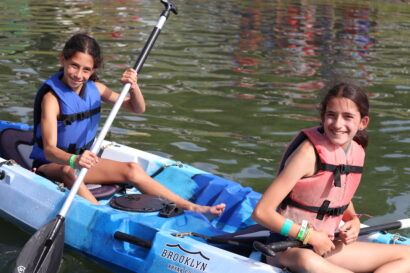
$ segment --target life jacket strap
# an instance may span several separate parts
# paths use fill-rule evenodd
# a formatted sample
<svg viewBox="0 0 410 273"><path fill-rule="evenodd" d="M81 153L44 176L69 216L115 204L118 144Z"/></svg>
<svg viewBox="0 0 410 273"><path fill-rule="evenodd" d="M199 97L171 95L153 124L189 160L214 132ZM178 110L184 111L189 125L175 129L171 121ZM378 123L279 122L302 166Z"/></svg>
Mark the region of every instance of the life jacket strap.
<svg viewBox="0 0 410 273"><path fill-rule="evenodd" d="M327 164L320 162L318 164L318 171L326 171L333 172L334 176L334 183L335 187L341 187L341 180L340 176L343 174L356 173L362 173L363 169L363 166L345 165L344 164L338 165Z"/></svg>
<svg viewBox="0 0 410 273"><path fill-rule="evenodd" d="M99 114L101 110L101 107L98 107L91 110L89 110L82 112L72 114L64 115L60 115L58 119L58 121L62 121L63 122L65 126L70 125L75 121L80 121L90 117L96 114Z"/></svg>
<svg viewBox="0 0 410 273"><path fill-rule="evenodd" d="M80 148L77 148L75 143L70 144L68 148L60 148L63 150L69 153L73 154L77 154L77 155L81 154L86 150L90 149L93 143L95 138L94 138L84 146Z"/></svg>
<svg viewBox="0 0 410 273"><path fill-rule="evenodd" d="M92 139L92 140L82 147L78 148L77 148L75 143L70 144L68 148L58 147L60 149L68 153L80 155L78 154L81 154L86 150L90 149L93 143L95 138ZM38 138L35 136L34 135L34 139L38 146L42 149L43 149L43 145L42 138Z"/></svg>
<svg viewBox="0 0 410 273"><path fill-rule="evenodd" d="M291 206L302 209L312 212L317 213L317 217L315 217L319 220L323 220L324 216L326 215L335 216L339 216L343 214L347 208L348 208L349 204L343 206L331 208L329 208L330 202L329 200L324 200L321 206L319 207L303 205L287 196L282 202L280 206L281 209L285 209L288 205Z"/></svg>

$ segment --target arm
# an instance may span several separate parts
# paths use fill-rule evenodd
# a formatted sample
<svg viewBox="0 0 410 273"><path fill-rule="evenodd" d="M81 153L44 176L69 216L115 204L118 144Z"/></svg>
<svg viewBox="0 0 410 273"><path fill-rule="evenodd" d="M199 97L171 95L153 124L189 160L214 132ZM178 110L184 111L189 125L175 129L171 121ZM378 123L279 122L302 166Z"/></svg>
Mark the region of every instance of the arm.
<svg viewBox="0 0 410 273"><path fill-rule="evenodd" d="M316 165L316 158L313 146L309 141L304 141L293 153L286 163L285 167L268 188L263 195L256 207L251 217L257 222L266 227L274 232L280 232L286 219L276 211L277 208L282 201L290 192L298 180L304 177L311 176L315 173ZM322 232L314 231L309 240L309 244L313 246L316 253L322 255L332 250L335 246L326 233ZM289 237L296 238L301 226L295 223L294 223L289 232Z"/></svg>
<svg viewBox="0 0 410 273"><path fill-rule="evenodd" d="M61 164L68 165L71 154L65 152L57 147L57 118L59 114L60 110L58 100L52 92L48 92L43 98L41 106L42 109L41 122L42 137L45 157L50 161Z"/></svg>
<svg viewBox="0 0 410 273"><path fill-rule="evenodd" d="M41 106L42 107L41 124L44 154L47 159L52 162L64 165L69 165L69 161L72 155L62 150L57 147L57 119L60 112L59 104L58 100L52 92L48 92L43 98ZM89 168L98 162L98 157L90 152L86 151L80 156L76 156L74 164L78 166Z"/></svg>
<svg viewBox="0 0 410 273"><path fill-rule="evenodd" d="M129 92L129 96L125 98L123 103L122 108L135 113L141 113L145 112L145 101L142 93L138 85L137 80L137 75L136 71L132 69L129 69L124 72L120 81L124 84L127 83L131 83L131 87ZM97 82L96 83L102 99L105 103L113 104L118 100L119 94L113 91L101 83Z"/></svg>

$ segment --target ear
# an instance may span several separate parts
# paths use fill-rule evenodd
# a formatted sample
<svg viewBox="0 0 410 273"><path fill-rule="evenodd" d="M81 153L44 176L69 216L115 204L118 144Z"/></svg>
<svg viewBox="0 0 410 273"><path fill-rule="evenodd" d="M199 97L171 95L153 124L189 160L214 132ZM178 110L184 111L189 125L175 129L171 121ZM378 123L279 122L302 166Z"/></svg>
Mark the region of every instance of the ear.
<svg viewBox="0 0 410 273"><path fill-rule="evenodd" d="M361 119L359 126L359 130L363 130L366 129L370 121L370 120L369 116L365 116L362 118Z"/></svg>
<svg viewBox="0 0 410 273"><path fill-rule="evenodd" d="M60 54L60 59L59 57L60 65L63 66L64 66L64 63L65 59L63 55L64 54Z"/></svg>

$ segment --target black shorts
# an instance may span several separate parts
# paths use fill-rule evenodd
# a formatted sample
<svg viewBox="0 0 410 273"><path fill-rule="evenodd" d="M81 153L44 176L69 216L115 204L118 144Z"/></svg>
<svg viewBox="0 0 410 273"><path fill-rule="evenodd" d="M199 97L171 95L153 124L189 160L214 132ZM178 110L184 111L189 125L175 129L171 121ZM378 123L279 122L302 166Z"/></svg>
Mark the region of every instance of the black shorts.
<svg viewBox="0 0 410 273"><path fill-rule="evenodd" d="M46 164L49 164L49 162L46 162L38 160L33 160L32 164L32 168L37 170L35 172L35 173L45 178L48 178L43 172L39 171L38 170L39 167Z"/></svg>
<svg viewBox="0 0 410 273"><path fill-rule="evenodd" d="M40 160L35 160L37 159L33 160L32 165L33 170L35 168L37 169L41 166L45 164L48 164L49 162L42 161Z"/></svg>

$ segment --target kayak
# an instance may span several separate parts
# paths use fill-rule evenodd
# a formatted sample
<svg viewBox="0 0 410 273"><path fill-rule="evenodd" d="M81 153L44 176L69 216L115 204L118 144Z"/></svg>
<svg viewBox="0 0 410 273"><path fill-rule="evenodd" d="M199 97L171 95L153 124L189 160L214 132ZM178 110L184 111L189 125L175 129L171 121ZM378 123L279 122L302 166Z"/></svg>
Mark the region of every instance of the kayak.
<svg viewBox="0 0 410 273"><path fill-rule="evenodd" d="M177 194L198 204L210 206L221 203L226 203L226 210L220 217L210 218L195 212L183 211L165 199L143 194L133 187L113 185L105 194L99 185L91 189L99 199L100 205L95 205L76 195L65 219L65 244L117 272L178 272L189 273L210 272L214 273L269 272L286 272L281 269L261 262L262 254L252 248L252 240L265 241L269 231L261 229L251 233L257 225L251 218L251 214L261 195L250 188L180 162L110 141L103 141L100 157L127 162L136 162L151 176ZM3 195L0 199L0 216L29 232L34 232L56 216L70 191L62 185L31 172L29 155L31 146L32 127L26 124L0 121L0 191ZM385 232L375 232L369 235L363 236L362 240L386 243L410 244L410 238Z"/></svg>

